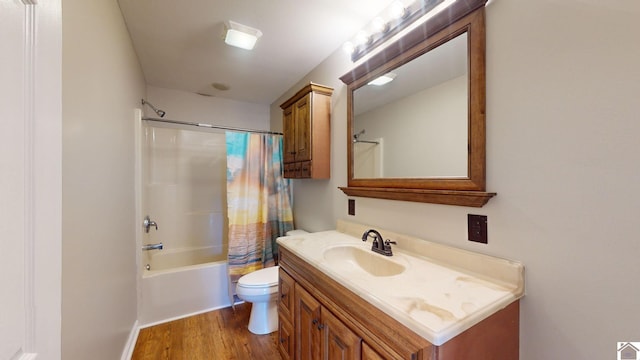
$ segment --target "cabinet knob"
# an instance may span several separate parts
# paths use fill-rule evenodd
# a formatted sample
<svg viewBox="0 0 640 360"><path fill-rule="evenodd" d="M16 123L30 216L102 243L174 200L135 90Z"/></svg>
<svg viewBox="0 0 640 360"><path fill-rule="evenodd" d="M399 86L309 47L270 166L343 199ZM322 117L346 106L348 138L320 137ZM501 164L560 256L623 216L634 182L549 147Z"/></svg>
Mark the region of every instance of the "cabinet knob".
<svg viewBox="0 0 640 360"><path fill-rule="evenodd" d="M287 295L288 294L281 294L281 299L284 299Z"/></svg>
<svg viewBox="0 0 640 360"><path fill-rule="evenodd" d="M280 343L284 343L287 341L285 340L287 339L283 338L278 339L280 340Z"/></svg>
<svg viewBox="0 0 640 360"><path fill-rule="evenodd" d="M322 324L318 324L317 327L318 330L322 330L324 327L324 325Z"/></svg>
<svg viewBox="0 0 640 360"><path fill-rule="evenodd" d="M312 323L315 325L318 324L319 320L317 319L313 319Z"/></svg>

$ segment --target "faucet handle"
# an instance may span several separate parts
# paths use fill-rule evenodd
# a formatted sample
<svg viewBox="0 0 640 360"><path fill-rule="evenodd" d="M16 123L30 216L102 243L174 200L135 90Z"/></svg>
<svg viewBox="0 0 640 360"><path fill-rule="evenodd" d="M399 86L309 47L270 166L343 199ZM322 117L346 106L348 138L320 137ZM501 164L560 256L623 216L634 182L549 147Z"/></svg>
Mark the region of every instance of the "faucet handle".
<svg viewBox="0 0 640 360"><path fill-rule="evenodd" d="M387 239L384 243L386 244L384 245L388 245L387 246L391 244L395 244L394 245L398 243L395 241L393 241L389 239Z"/></svg>

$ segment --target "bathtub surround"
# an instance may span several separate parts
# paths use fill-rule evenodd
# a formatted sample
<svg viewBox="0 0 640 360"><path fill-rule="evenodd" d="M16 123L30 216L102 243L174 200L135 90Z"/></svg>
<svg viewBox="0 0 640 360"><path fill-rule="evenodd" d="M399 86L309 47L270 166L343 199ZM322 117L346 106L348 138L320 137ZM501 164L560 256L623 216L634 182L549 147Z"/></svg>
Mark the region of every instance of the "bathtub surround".
<svg viewBox="0 0 640 360"><path fill-rule="evenodd" d="M138 319L142 327L231 305L228 295L227 262L226 169L225 134L218 130L169 125L155 122L141 122L141 173L142 204L138 219L149 213L157 222L159 229L152 228L148 233L139 228L140 244L161 243L165 246L162 250L140 251L139 271L140 277L138 303Z"/></svg>
<svg viewBox="0 0 640 360"><path fill-rule="evenodd" d="M601 359L614 357L617 342L640 338L640 313L637 309L640 288L627 286L638 272L637 215L640 211L640 172L638 168L640 149L636 94L640 93L640 52L633 30L640 12L640 3L629 1L550 1L494 0L486 6L487 66L487 190L500 193L481 209L490 219L491 242L487 245L466 241L467 214L478 212L462 207L360 198L355 218L347 215L349 198L336 189L347 184L346 143L346 88L337 78L350 70L352 64L339 49L271 105L272 130L281 129L281 113L278 105L310 80L336 88L332 101L332 178L327 181L294 181L296 225L312 231L333 229L338 218L367 223L432 241L506 258L517 259L526 265L527 290L520 304L520 360L575 358ZM624 296L617 295L623 287L631 292Z"/></svg>
<svg viewBox="0 0 640 360"><path fill-rule="evenodd" d="M226 169L225 139L224 133L200 130L195 128L166 127L162 124L150 122L143 122L142 177L143 186L142 203L142 215L148 215L158 223L158 229L152 227L149 232L142 231L142 244L163 244L163 250L141 251L141 267L150 264L152 270L172 267L170 263L178 260L174 267L194 265L214 261L227 254L226 189L225 183Z"/></svg>

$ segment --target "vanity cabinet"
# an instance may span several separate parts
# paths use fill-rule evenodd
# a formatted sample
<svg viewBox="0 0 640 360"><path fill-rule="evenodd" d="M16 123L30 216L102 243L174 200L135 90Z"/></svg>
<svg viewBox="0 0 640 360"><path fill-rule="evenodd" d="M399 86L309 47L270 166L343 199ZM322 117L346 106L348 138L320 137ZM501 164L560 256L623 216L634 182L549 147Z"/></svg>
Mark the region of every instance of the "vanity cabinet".
<svg viewBox="0 0 640 360"><path fill-rule="evenodd" d="M292 97L281 105L283 112L283 138L284 146L283 150L284 176L288 178L302 178L325 179L330 178L330 117L331 97L333 89L322 85L311 83L300 90Z"/></svg>
<svg viewBox="0 0 640 360"><path fill-rule="evenodd" d="M279 348L283 359L358 359L375 360L386 359L431 360L484 359L503 360L517 360L519 355L519 301L514 302L441 345L436 346L325 274L284 247L280 245L280 276L279 321Z"/></svg>
<svg viewBox="0 0 640 360"><path fill-rule="evenodd" d="M361 344L362 339L353 332L301 286L295 285L295 327L296 359L320 359L327 360L331 359L360 360Z"/></svg>

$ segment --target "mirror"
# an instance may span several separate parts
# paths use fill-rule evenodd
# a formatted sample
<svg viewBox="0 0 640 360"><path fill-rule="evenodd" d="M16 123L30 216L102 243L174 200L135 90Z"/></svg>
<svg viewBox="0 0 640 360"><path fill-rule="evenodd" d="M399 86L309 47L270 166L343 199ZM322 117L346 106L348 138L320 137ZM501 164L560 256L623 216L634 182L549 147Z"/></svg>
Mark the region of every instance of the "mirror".
<svg viewBox="0 0 640 360"><path fill-rule="evenodd" d="M341 78L348 86L348 186L340 188L348 195L480 207L496 194L485 192L485 55L484 0L459 0L444 11L428 20ZM368 85L386 73L396 77L391 82L381 86Z"/></svg>
<svg viewBox="0 0 640 360"><path fill-rule="evenodd" d="M382 85L366 84L353 91L353 168L354 178L468 178L468 67L467 62L468 38L465 32L422 55L384 74L393 80Z"/></svg>

